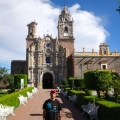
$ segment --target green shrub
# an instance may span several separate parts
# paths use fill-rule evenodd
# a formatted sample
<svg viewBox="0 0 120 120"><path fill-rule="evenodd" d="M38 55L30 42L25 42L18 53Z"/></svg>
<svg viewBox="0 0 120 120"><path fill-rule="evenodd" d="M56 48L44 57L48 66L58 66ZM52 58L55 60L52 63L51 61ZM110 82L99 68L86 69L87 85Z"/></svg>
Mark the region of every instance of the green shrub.
<svg viewBox="0 0 120 120"><path fill-rule="evenodd" d="M19 94L24 95L22 96L27 96L27 91L32 92L33 87L28 87L30 88L25 88L22 90L20 90L16 92L14 92L10 94L9 94L4 95L6 96L0 97L0 104L11 106L14 106L16 109L19 105L19 99L18 98Z"/></svg>
<svg viewBox="0 0 120 120"><path fill-rule="evenodd" d="M99 101L95 102L98 103L96 104L100 106L98 112L98 119L101 120L120 120L120 113L119 115L120 108L120 104L108 101L102 100L104 101Z"/></svg>
<svg viewBox="0 0 120 120"><path fill-rule="evenodd" d="M72 89L72 83L73 77L69 77L68 82L70 88Z"/></svg>
<svg viewBox="0 0 120 120"><path fill-rule="evenodd" d="M67 85L68 83L66 78L63 78L61 82L62 85Z"/></svg>
<svg viewBox="0 0 120 120"><path fill-rule="evenodd" d="M73 85L73 79L74 81L74 86L75 88L74 89L80 90L85 87L84 80L85 79L77 78L70 77L68 80L69 87L72 89Z"/></svg>
<svg viewBox="0 0 120 120"><path fill-rule="evenodd" d="M114 102L106 101L107 100L97 98L97 96L88 96L84 93L78 93L77 96L77 106L79 106L80 110L82 110L81 107L81 105L85 105L89 103L90 101L91 103L95 100L96 107L97 106L99 106L98 113L98 119L101 120L120 120L120 113L119 115L120 108L120 104Z"/></svg>
<svg viewBox="0 0 120 120"><path fill-rule="evenodd" d="M100 92L99 91L101 90L106 91L110 90L108 89L111 88L112 84L112 77L110 72L108 71L88 71L84 73L85 87L86 89L95 90L97 91L99 99L100 97Z"/></svg>
<svg viewBox="0 0 120 120"><path fill-rule="evenodd" d="M118 73L116 72L112 72L111 75L112 75L112 79L115 80L120 80L120 77Z"/></svg>
<svg viewBox="0 0 120 120"><path fill-rule="evenodd" d="M15 74L14 77L14 85L16 89L20 89L21 87L21 79L24 79L24 87L27 87L27 75L25 74Z"/></svg>
<svg viewBox="0 0 120 120"><path fill-rule="evenodd" d="M68 96L70 96L74 94L78 95L77 96L77 101L76 105L78 106L80 110L82 110L81 105L85 105L89 103L90 101L91 103L95 100L96 107L97 106L99 106L98 113L98 119L101 120L120 120L120 113L119 115L120 109L120 104L113 102L107 101L103 99L99 98L96 96L91 96L85 93L83 93L80 91L74 90L70 90L70 88L66 88L67 91L68 89Z"/></svg>

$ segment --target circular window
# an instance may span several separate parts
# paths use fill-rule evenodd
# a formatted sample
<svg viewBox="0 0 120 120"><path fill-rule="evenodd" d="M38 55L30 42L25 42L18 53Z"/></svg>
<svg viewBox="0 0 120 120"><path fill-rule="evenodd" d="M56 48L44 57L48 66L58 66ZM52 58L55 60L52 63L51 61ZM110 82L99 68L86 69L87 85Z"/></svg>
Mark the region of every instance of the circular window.
<svg viewBox="0 0 120 120"><path fill-rule="evenodd" d="M46 47L50 48L52 46L50 45L52 44L48 43L47 42Z"/></svg>

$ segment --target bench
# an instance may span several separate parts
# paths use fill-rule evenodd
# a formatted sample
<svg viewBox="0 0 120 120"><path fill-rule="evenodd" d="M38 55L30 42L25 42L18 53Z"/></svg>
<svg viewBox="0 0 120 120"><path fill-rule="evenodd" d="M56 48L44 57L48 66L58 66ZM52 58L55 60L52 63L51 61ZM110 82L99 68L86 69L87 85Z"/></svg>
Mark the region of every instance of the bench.
<svg viewBox="0 0 120 120"><path fill-rule="evenodd" d="M15 107L13 106L6 106L5 104L5 106L1 104L0 105L0 120L6 120L6 117L10 114L12 114L14 117L15 115L13 112Z"/></svg>
<svg viewBox="0 0 120 120"><path fill-rule="evenodd" d="M62 92L62 95L64 91L63 87L60 91L61 94Z"/></svg>
<svg viewBox="0 0 120 120"><path fill-rule="evenodd" d="M35 94L38 90L38 89L34 87L34 89L32 89L32 93Z"/></svg>
<svg viewBox="0 0 120 120"><path fill-rule="evenodd" d="M33 94L28 91L27 90L27 94L28 98L32 98L33 96Z"/></svg>
<svg viewBox="0 0 120 120"><path fill-rule="evenodd" d="M100 107L95 105L95 101L92 103L89 102L87 105L83 105L81 106L83 110L83 111L82 115L83 114L86 112L89 116L90 114L90 120L94 119L98 120L97 113L99 108Z"/></svg>
<svg viewBox="0 0 120 120"><path fill-rule="evenodd" d="M72 101L72 105L73 104L77 102L77 96L75 95L71 95L73 96L68 96L69 101Z"/></svg>
<svg viewBox="0 0 120 120"><path fill-rule="evenodd" d="M24 95L19 95L18 98L20 102L20 106L21 105L23 104L24 106L26 101L27 103L27 97L22 96Z"/></svg>
<svg viewBox="0 0 120 120"><path fill-rule="evenodd" d="M64 91L66 92L63 92L63 96L66 97L67 97L67 95L68 91Z"/></svg>
<svg viewBox="0 0 120 120"><path fill-rule="evenodd" d="M4 93L7 93L9 91L6 89L2 89L3 94Z"/></svg>

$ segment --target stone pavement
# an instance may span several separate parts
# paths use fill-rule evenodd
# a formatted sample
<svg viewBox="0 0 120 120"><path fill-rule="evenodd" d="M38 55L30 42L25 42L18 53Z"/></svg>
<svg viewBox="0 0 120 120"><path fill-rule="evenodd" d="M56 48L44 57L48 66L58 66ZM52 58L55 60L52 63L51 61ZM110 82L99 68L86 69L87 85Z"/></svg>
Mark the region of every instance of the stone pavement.
<svg viewBox="0 0 120 120"><path fill-rule="evenodd" d="M28 99L28 103L25 104L27 105L22 105L19 107L14 111L15 115L16 116L13 116L11 115L7 117L7 120L43 120L42 115L42 106L45 100L49 98L50 98L50 90L46 89L39 89L37 93L35 94L34 95L32 99ZM77 108L68 101L68 99L63 97L63 95L59 94L58 93L57 98L61 103L62 107L62 120L86 120L86 119ZM72 116L70 119L69 115L70 117L72 112Z"/></svg>

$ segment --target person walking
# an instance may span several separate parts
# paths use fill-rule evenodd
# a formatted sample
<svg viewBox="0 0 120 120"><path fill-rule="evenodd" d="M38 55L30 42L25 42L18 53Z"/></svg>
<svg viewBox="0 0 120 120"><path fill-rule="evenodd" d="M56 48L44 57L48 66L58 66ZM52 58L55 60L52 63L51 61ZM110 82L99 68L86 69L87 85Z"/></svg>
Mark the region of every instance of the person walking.
<svg viewBox="0 0 120 120"><path fill-rule="evenodd" d="M56 98L56 90L54 89L53 88L50 92L50 99L46 100L43 105L43 120L61 120L61 112L62 108L60 103Z"/></svg>

